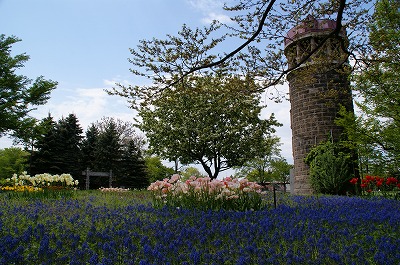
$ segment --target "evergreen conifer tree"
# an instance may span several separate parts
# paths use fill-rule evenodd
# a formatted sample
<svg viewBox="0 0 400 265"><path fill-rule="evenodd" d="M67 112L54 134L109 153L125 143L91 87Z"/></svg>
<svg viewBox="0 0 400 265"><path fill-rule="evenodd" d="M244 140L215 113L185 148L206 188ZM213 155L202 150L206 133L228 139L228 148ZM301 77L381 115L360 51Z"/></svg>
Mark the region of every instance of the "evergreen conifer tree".
<svg viewBox="0 0 400 265"><path fill-rule="evenodd" d="M112 186L116 186L130 188L144 188L148 186L149 182L147 175L147 168L142 153L143 139L136 135L133 129L133 125L128 122L124 122L118 119L104 117L101 121L91 124L88 128L84 139L83 139L81 148L82 152L82 159L83 171L88 167L91 171L102 172L108 172L112 170L113 179ZM107 177L94 177L90 179L90 188L94 189L102 187L108 187L109 183ZM80 183L86 183L83 176Z"/></svg>
<svg viewBox="0 0 400 265"><path fill-rule="evenodd" d="M81 174L82 170L81 161L81 150L82 132L82 128L80 127L78 119L75 114L70 114L65 118L59 120L57 128L57 144L55 148L60 152L56 157L60 170L59 174L64 173L68 173L76 177Z"/></svg>
<svg viewBox="0 0 400 265"><path fill-rule="evenodd" d="M44 173L57 174L68 173L76 177L81 174L82 169L81 162L81 154L80 147L82 136L81 137L82 131L77 118L74 114L70 114L67 118L60 119L57 123L54 122L52 117L50 115L45 121L48 127L47 131L44 135L38 142L36 146L36 151L32 154L31 175Z"/></svg>
<svg viewBox="0 0 400 265"><path fill-rule="evenodd" d="M114 177L118 173L119 165L121 158L121 146L119 134L117 129L117 125L115 121L111 120L100 130L97 142L94 153L95 160L93 170L96 171L108 172L112 169ZM108 180L99 177L90 180L91 188L108 187Z"/></svg>
<svg viewBox="0 0 400 265"><path fill-rule="evenodd" d="M134 140L130 140L123 148L120 166L120 168L118 171L117 186L123 186L129 188L134 188L139 189L146 188L150 183L148 176L146 172L146 168L145 161L141 153L140 149Z"/></svg>
<svg viewBox="0 0 400 265"><path fill-rule="evenodd" d="M30 173L32 175L44 173L48 173L53 174L59 172L58 167L54 163L54 158L57 154L57 150L55 150L56 142L56 122L54 122L53 118L49 113L49 116L42 121L46 124L46 131L42 137L37 142L35 147L36 150L32 152L31 156L31 160Z"/></svg>
<svg viewBox="0 0 400 265"><path fill-rule="evenodd" d="M86 132L85 138L83 139L82 144L81 151L82 149L82 163L86 170L86 168L94 169L95 161L96 160L95 156L95 152L99 135L99 131L97 127L93 124L91 124L88 128Z"/></svg>

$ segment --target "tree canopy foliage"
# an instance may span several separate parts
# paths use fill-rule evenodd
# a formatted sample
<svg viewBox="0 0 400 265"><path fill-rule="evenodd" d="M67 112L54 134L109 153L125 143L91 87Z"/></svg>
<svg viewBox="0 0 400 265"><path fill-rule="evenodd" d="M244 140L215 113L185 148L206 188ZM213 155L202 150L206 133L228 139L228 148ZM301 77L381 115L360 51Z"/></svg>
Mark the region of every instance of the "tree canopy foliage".
<svg viewBox="0 0 400 265"><path fill-rule="evenodd" d="M199 170L198 168L191 166L186 166L188 167L184 167L179 173L182 180L186 180L193 176L198 178L205 177Z"/></svg>
<svg viewBox="0 0 400 265"><path fill-rule="evenodd" d="M289 181L291 165L281 156L280 142L280 138L276 137L271 137L258 144L262 144L263 146L253 159L249 160L240 167L236 167L235 170L236 170L235 175L237 177L245 177L250 180L260 183L273 182L271 181L287 182Z"/></svg>
<svg viewBox="0 0 400 265"><path fill-rule="evenodd" d="M13 174L21 174L24 170L25 172L28 162L29 153L25 151L18 147L12 147L10 148L0 149L0 180L12 177Z"/></svg>
<svg viewBox="0 0 400 265"><path fill-rule="evenodd" d="M217 177L220 172L235 166L239 166L255 156L262 150L259 143L276 131L273 127L280 125L272 114L268 120L261 119L260 93L253 92L256 86L253 80L236 76L231 77L224 74L219 75L199 76L183 81L173 89L166 91L152 100L152 105L140 109L139 115L142 119L138 126L146 135L149 141L150 151L165 159L172 161L178 160L184 164L196 163L201 164L206 173L213 179Z"/></svg>
<svg viewBox="0 0 400 265"><path fill-rule="evenodd" d="M146 171L148 175L149 179L150 182L154 182L158 180L163 180L161 179L169 178L173 173L174 175L174 170L162 164L162 162L160 158L156 156L147 156L146 158L145 156Z"/></svg>
<svg viewBox="0 0 400 265"><path fill-rule="evenodd" d="M25 63L29 60L29 56L25 54L26 53L12 56L10 47L21 40L13 36L7 38L4 34L0 34L0 122L0 137L7 133L10 133L19 138L21 134L26 136L25 129L35 126L36 120L29 116L29 112L33 110L36 106L45 104L50 97L51 91L56 88L57 82L46 80L43 76L37 77L34 81L23 75L18 75L17 70L23 67Z"/></svg>
<svg viewBox="0 0 400 265"><path fill-rule="evenodd" d="M353 74L353 90L356 96L355 103L359 110L356 117L351 113L347 113L338 123L344 127L351 140L358 144L362 174L398 174L400 167L400 83L400 2L393 0L379 0L376 4L374 13L371 21L368 25L370 51L359 61L360 69Z"/></svg>

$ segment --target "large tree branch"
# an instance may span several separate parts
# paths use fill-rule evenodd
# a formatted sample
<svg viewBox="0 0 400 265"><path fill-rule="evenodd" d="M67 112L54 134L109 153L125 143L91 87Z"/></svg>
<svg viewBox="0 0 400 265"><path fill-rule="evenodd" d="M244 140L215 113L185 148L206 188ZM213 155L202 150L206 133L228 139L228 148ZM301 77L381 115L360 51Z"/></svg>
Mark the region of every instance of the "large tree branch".
<svg viewBox="0 0 400 265"><path fill-rule="evenodd" d="M173 86L180 82L187 76L199 70L213 67L221 64L231 58L238 53L255 40L257 36L261 33L266 19L276 1L277 0L271 0L264 12L259 22L258 28L250 38L245 42L237 48L219 60L214 62L196 67L190 69L186 72L178 79L169 85L167 87ZM342 26L343 13L346 6L346 0L339 0L339 5L337 13L336 22L336 28L329 34L312 50L298 62L293 66L281 72L281 73L275 80L268 84L268 86L273 86L278 84L285 75L292 71L296 69L309 60L311 56L321 49L328 39L339 36ZM345 49L343 49L349 56L351 54ZM342 48L344 48L344 44L342 40Z"/></svg>
<svg viewBox="0 0 400 265"><path fill-rule="evenodd" d="M256 38L261 32L263 28L266 19L273 6L276 1L277 0L271 0L271 1L264 12L259 22L258 28L257 29L251 37L245 42L237 48L225 56L221 59L217 61L207 64L196 67L190 69L186 72L177 80L170 84L169 86L173 86L180 82L184 78L192 73L202 69L211 68L215 66L219 65L231 58L238 53L256 39Z"/></svg>

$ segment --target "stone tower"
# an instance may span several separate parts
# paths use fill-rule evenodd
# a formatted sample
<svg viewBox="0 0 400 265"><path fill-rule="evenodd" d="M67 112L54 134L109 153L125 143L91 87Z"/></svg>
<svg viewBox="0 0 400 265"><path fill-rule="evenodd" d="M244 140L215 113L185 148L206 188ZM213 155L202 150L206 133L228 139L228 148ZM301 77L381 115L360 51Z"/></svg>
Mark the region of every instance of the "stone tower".
<svg viewBox="0 0 400 265"><path fill-rule="evenodd" d="M309 194L313 193L309 177L309 169L304 160L311 148L321 142L327 140L330 135L335 142L339 139L343 131L341 127L335 125L334 121L337 116L340 105L344 106L349 110L353 110L352 98L349 86L348 75L345 70L348 64L342 47L346 48L347 42L346 32L343 28L338 37L327 39L318 52L309 57L307 57L336 27L336 22L332 20L318 20L309 15L304 21L289 31L285 39L285 55L288 61L289 69L299 64L301 65L287 75L291 107L290 111L292 135L292 149L294 161L294 194Z"/></svg>

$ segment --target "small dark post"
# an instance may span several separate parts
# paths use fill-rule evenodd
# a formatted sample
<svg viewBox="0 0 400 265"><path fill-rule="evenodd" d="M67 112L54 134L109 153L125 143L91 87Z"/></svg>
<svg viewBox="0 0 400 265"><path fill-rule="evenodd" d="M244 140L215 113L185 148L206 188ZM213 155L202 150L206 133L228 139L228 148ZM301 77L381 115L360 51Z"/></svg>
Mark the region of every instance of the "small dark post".
<svg viewBox="0 0 400 265"><path fill-rule="evenodd" d="M89 190L90 180L89 173L90 169L88 167L86 170L86 184L85 182L86 185L85 186L86 190Z"/></svg>
<svg viewBox="0 0 400 265"><path fill-rule="evenodd" d="M273 183L273 193L274 205L274 209L278 208L277 207L276 196L276 186L275 185L277 184Z"/></svg>
<svg viewBox="0 0 400 265"><path fill-rule="evenodd" d="M109 188L112 188L112 178L113 174L112 176L112 170L110 170L109 177Z"/></svg>

